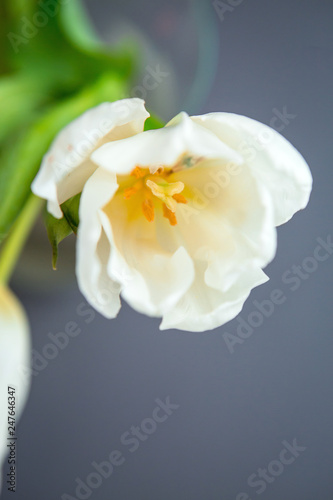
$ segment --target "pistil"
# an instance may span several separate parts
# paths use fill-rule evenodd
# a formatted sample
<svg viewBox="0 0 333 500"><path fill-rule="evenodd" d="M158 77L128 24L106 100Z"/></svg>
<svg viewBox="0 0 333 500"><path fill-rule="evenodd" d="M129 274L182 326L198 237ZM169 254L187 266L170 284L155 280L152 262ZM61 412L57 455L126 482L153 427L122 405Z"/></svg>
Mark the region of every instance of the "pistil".
<svg viewBox="0 0 333 500"><path fill-rule="evenodd" d="M168 219L171 225L174 226L178 223L175 214L178 203L186 204L187 200L181 193L184 189L184 183L179 181L171 183L167 182L164 177L170 172L162 167L157 168L153 174L148 168L136 167L132 170L130 175L138 179L133 185L124 189L123 194L124 198L128 200L138 193L142 193L144 200L141 204L142 211L147 221L152 222L154 219L154 199L158 199L162 202L163 216Z"/></svg>

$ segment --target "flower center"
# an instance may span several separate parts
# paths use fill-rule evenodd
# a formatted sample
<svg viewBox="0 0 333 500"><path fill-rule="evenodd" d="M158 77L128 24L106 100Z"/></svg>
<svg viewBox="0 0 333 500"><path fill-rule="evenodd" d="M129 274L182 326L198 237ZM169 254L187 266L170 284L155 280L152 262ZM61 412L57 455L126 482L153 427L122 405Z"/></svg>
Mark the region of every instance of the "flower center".
<svg viewBox="0 0 333 500"><path fill-rule="evenodd" d="M129 200L133 196L139 193L143 194L143 201L141 204L142 211L146 219L151 223L154 219L154 213L155 211L154 202L158 200L162 203L163 212L163 216L168 219L172 226L176 225L177 221L175 213L178 203L186 204L187 200L181 193L184 189L184 183L179 181L170 183L166 179L170 172L162 167L159 168L152 174L148 168L142 168L137 166L132 171L130 175L136 179L131 186L124 189L123 193L125 200Z"/></svg>

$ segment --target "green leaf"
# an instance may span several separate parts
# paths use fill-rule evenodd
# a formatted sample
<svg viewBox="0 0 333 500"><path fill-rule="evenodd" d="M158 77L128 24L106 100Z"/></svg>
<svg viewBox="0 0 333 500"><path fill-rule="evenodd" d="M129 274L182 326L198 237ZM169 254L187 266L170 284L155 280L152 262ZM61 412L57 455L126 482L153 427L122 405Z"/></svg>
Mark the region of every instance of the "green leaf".
<svg viewBox="0 0 333 500"><path fill-rule="evenodd" d="M84 50L102 50L103 46L104 45L93 26L89 16L85 7L80 0L69 0L71 1L62 6L59 20L62 28L68 38L74 46L81 48Z"/></svg>
<svg viewBox="0 0 333 500"><path fill-rule="evenodd" d="M103 72L111 70L127 77L131 74L133 63L133 58L128 52L112 49L97 41L97 37L92 34L93 30L89 18L85 13L84 8L78 0L71 0L65 4L61 2L57 6L58 10L56 15L48 16L48 22L45 27L36 28L33 24L31 29L36 31L34 36L21 43L13 41L15 47L11 47L11 57L13 64L17 67L39 76L42 81L55 81L75 89L78 85L89 84ZM19 35L22 30L22 18L16 18L12 28L7 30ZM45 0L40 0L36 6L36 12L46 10L50 7ZM33 20L27 18L27 23Z"/></svg>
<svg viewBox="0 0 333 500"><path fill-rule="evenodd" d="M45 214L44 219L46 227L49 240L51 244L52 250L52 264L54 271L56 268L58 256L58 246L61 241L72 233L73 231L66 218L58 219L55 218L50 214L46 211Z"/></svg>
<svg viewBox="0 0 333 500"><path fill-rule="evenodd" d="M81 193L79 193L79 194L73 197L61 205L61 208L66 219L69 225L74 233L77 234L77 232L79 224L79 207L81 195Z"/></svg>
<svg viewBox="0 0 333 500"><path fill-rule="evenodd" d="M84 53L89 59L94 60L96 64L106 64L109 68L111 64L114 71L116 67L120 73L125 71L129 77L133 66L138 57L138 53L137 44L132 42L117 48L117 53L111 46L104 42L98 34L93 24L86 8L80 0L71 0L62 6L59 17L59 27L72 46L80 52L81 59Z"/></svg>
<svg viewBox="0 0 333 500"><path fill-rule="evenodd" d="M8 10L13 18L22 18L22 16L31 16L37 9L37 0L2 0L5 6Z"/></svg>
<svg viewBox="0 0 333 500"><path fill-rule="evenodd" d="M162 119L160 119L154 115L152 115L145 121L144 130L149 130L163 128L165 125L165 123L160 120Z"/></svg>
<svg viewBox="0 0 333 500"><path fill-rule="evenodd" d="M5 75L0 81L0 142L5 139L16 126L19 128L43 106L69 97L82 90L83 87L93 85L102 74L112 72L127 80L132 73L134 59L132 50L115 50L99 41L98 37L94 35L90 20L80 0L71 0L67 2L44 0L0 0L0 74ZM44 16L48 15L47 25L41 27L35 26L33 15L40 12Z"/></svg>
<svg viewBox="0 0 333 500"><path fill-rule="evenodd" d="M16 127L20 127L23 123L30 119L32 114L37 107L47 99L47 89L44 81L39 81L24 73L18 74L19 73L0 78L0 107L1 111L0 118L0 142L4 140Z"/></svg>
<svg viewBox="0 0 333 500"><path fill-rule="evenodd" d="M8 283L9 280L24 245L32 227L44 204L44 201L40 199L31 193L17 220L13 226L9 236L1 248L0 255L0 283Z"/></svg>
<svg viewBox="0 0 333 500"><path fill-rule="evenodd" d="M20 138L12 149L9 145L0 165L0 193L1 207L0 230L0 241L6 235L22 208L29 194L31 184L39 168L43 156L57 133L65 126L88 109L106 101L112 101L122 98L127 89L126 84L119 76L112 74L105 74L93 85L73 97L55 105L38 120L29 131Z"/></svg>
<svg viewBox="0 0 333 500"><path fill-rule="evenodd" d="M71 0L67 2L52 2L48 0L0 0L0 45L1 53L7 66L13 70L22 72L33 77L36 81L39 88L44 87L53 95L64 97L67 94L78 91L83 86L92 84L102 73L111 71L127 78L131 76L134 60L133 53L128 50L117 50L93 40L95 36L87 34L93 31L88 16L84 14L84 10L79 0ZM34 15L39 13L47 18L47 25L38 27L34 21Z"/></svg>
<svg viewBox="0 0 333 500"><path fill-rule="evenodd" d="M77 234L79 223L79 206L81 193L60 205L64 215L61 219L55 219L52 215L45 211L44 219L49 239L52 249L52 264L54 270L56 267L58 256L58 246L61 241L73 233Z"/></svg>

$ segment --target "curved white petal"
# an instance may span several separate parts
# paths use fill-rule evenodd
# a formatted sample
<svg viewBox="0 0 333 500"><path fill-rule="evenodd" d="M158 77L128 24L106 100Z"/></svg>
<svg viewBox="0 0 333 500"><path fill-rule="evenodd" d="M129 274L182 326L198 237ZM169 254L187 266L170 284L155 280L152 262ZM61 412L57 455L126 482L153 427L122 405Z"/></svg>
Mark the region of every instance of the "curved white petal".
<svg viewBox="0 0 333 500"><path fill-rule="evenodd" d="M237 164L243 163L242 156L228 146L222 143L214 134L193 122L186 113L181 113L175 123L160 129L146 131L141 134L107 144L96 150L92 155L92 160L100 167L116 174L128 174L136 166L149 166L152 171L162 165L167 166L174 165L182 155L187 154L196 161L202 157L211 158L219 158Z"/></svg>
<svg viewBox="0 0 333 500"><path fill-rule="evenodd" d="M103 219L103 226L111 245L111 252L108 267L108 275L121 283L123 297L134 309L151 316L160 316L166 311L173 307L190 287L194 279L194 268L192 260L184 246L179 245L171 251L158 240L158 227L164 222L161 211L157 210L154 222L148 222L140 211L138 217L133 219L129 216L128 209L126 202L121 195L116 195L104 209Z"/></svg>
<svg viewBox="0 0 333 500"><path fill-rule="evenodd" d="M161 329L176 328L192 331L203 331L217 327L235 317L240 311L251 289L269 279L261 269L276 255L276 226L287 220L307 203L313 181L307 163L291 144L271 128L245 117L226 113L215 113L193 118L182 112L163 128L135 134L132 123L124 128L133 131L125 135L122 127L116 128L105 144L96 143L88 164L83 162L73 173L69 183L62 179L57 186L66 198L75 184L75 178L86 177L80 205L77 272L80 289L93 306L107 317L115 317L120 307L119 293L134 309L152 316L162 316Z"/></svg>
<svg viewBox="0 0 333 500"><path fill-rule="evenodd" d="M100 313L109 318L114 318L117 314L121 305L119 296L120 290L120 286L117 281L110 279L107 273L107 267L110 251L110 245L102 227L101 220L101 214L103 206L109 201L118 187L115 178L112 174L97 169L87 182L83 190L80 202L80 221L77 239L77 249L76 272L79 288L90 304L94 306Z"/></svg>
<svg viewBox="0 0 333 500"><path fill-rule="evenodd" d="M205 115L192 117L193 121L214 133L222 142L243 156L244 161L250 168L256 181L261 183L269 192L274 202L275 218L275 225L279 225L287 221L299 210L307 206L312 186L312 177L308 166L304 159L291 143L273 129L259 122L244 116L230 113L211 113Z"/></svg>
<svg viewBox="0 0 333 500"><path fill-rule="evenodd" d="M231 320L239 314L251 290L255 287L267 281L269 279L262 270L258 268L246 269L241 269L238 278L231 288L225 293L216 290L206 285L203 278L205 271L205 266L199 263L196 267L196 279L188 293L187 292L174 309L164 314L160 328L161 330L172 329L178 329L187 331L198 332L214 329Z"/></svg>
<svg viewBox="0 0 333 500"><path fill-rule="evenodd" d="M32 191L38 196L48 200L48 211L57 218L62 218L62 212L59 205L81 191L86 181L96 168L90 157L91 153L102 145L108 142L129 137L143 131L145 120L149 115L144 106L144 101L136 98L122 100L112 103L104 103L87 111L64 128L57 136L43 159L40 170L32 184Z"/></svg>
<svg viewBox="0 0 333 500"><path fill-rule="evenodd" d="M184 194L188 201L187 205L179 205L176 212L179 223L173 230L179 240L188 250L193 259L204 260L204 253L210 262L218 260L220 276L226 286L227 273L236 272L240 265L250 263L251 266L263 267L271 261L275 254L276 248L276 231L274 225L274 213L271 199L266 190L261 188L255 181L246 165L238 166L237 175L226 177L228 164L215 160L205 160L194 168L178 172L170 176L170 182L181 180L185 185ZM213 273L217 276L217 267Z"/></svg>
<svg viewBox="0 0 333 500"><path fill-rule="evenodd" d="M184 304L192 301L192 293L196 296L199 282L213 304L201 311L197 307L193 328L200 330L205 329L205 318L213 328L230 319L239 311L253 286L267 278L260 268L264 266L273 258L276 248L276 236L272 201L265 188L256 182L249 167L243 164L240 156L201 126L196 124L183 112L165 128L148 132L126 139L104 145L93 153L93 159L101 168L115 176L129 174L135 166L149 167L152 173L159 166L173 166L185 155L194 160L194 167L176 171L167 177L170 183L182 182L185 186L184 194L189 200L188 205L178 205L176 212L178 223L176 227L170 227L169 223L155 206L156 216L153 223L146 220L140 211L140 204L135 208L137 215L129 214L126 202L121 194L116 194L103 211L102 222L112 248L107 274L122 284L122 295L135 309L150 315L163 315L163 325L168 324L168 319L181 310ZM197 277L198 269L205 272ZM244 283L240 285L240 274Z"/></svg>
<svg viewBox="0 0 333 500"><path fill-rule="evenodd" d="M164 313L161 329L174 328L192 331L202 331L215 328L232 319L239 313L252 288L269 279L261 269L274 257L276 248L276 230L274 226L274 213L271 199L266 190L261 188L252 177L247 166L242 165L235 176L230 176L226 183L225 164L214 161L204 161L195 168L180 172L172 175L170 181L182 180L186 187L187 193L195 193L195 197L186 205L179 205L176 210L178 225L170 229L165 225L160 227L160 238L166 238L165 244L175 249L181 242L187 250L195 265L195 279L190 289L173 309ZM223 184L217 184L223 179Z"/></svg>
<svg viewBox="0 0 333 500"><path fill-rule="evenodd" d="M8 452L7 444L8 432L8 387L15 388L15 420L17 421L21 414L27 398L30 385L30 336L28 322L24 311L20 303L11 291L3 285L0 285L0 399L1 403L0 410L0 466Z"/></svg>

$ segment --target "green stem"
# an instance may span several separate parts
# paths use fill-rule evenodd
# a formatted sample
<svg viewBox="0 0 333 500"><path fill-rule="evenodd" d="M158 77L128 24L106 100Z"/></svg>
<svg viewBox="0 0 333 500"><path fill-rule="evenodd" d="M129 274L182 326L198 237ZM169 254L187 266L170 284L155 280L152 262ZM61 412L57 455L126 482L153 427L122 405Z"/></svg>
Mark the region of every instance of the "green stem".
<svg viewBox="0 0 333 500"><path fill-rule="evenodd" d="M6 284L9 280L14 269L17 261L29 234L40 211L44 203L44 201L32 194L31 194L13 227L3 246L0 256L0 284Z"/></svg>

